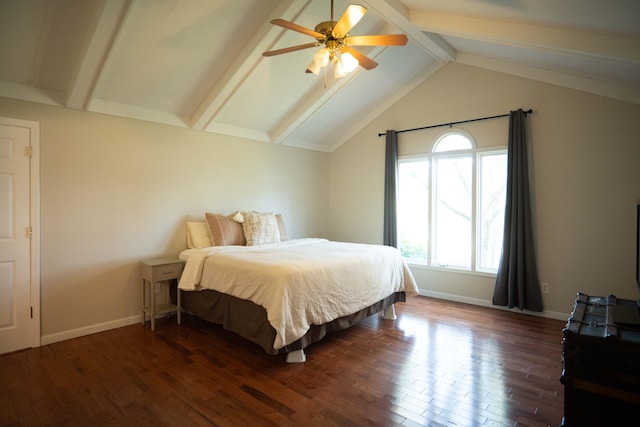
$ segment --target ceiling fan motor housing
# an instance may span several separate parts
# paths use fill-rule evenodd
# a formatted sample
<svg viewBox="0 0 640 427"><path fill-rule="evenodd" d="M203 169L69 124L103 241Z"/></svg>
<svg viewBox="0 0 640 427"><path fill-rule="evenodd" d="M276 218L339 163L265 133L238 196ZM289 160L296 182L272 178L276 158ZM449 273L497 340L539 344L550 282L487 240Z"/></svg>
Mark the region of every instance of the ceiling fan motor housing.
<svg viewBox="0 0 640 427"><path fill-rule="evenodd" d="M320 23L315 27L315 31L322 34L326 36L327 39L333 39L333 29L338 21L325 21Z"/></svg>
<svg viewBox="0 0 640 427"><path fill-rule="evenodd" d="M319 38L317 39L319 43L324 44L329 51L329 59L332 63L338 60L337 51L339 47L343 44L342 39L336 38L333 34L333 30L338 21L324 21L315 26L315 31L324 35L324 39Z"/></svg>

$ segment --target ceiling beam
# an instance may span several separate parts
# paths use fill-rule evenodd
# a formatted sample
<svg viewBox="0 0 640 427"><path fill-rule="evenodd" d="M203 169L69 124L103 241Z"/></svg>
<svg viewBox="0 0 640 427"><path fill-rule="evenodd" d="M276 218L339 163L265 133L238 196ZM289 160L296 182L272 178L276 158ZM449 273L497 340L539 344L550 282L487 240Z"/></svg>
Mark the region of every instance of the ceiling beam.
<svg viewBox="0 0 640 427"><path fill-rule="evenodd" d="M105 65L117 38L121 31L132 9L132 5L135 0L110 0L104 2L96 8L94 28L93 32L83 47L83 54L72 77L67 94L65 105L70 108L79 109L87 109L91 103L95 89L104 69Z"/></svg>
<svg viewBox="0 0 640 427"><path fill-rule="evenodd" d="M518 22L456 15L427 10L411 11L410 17L412 24L424 31L432 31L444 35L526 49L543 54L553 53L572 56L593 61L617 63L631 69L640 67L640 38L601 32L590 32L572 28L554 27ZM623 84L613 83L558 71L547 70L536 65L475 55L458 51L457 62L575 89L628 102L638 103L640 96L640 90Z"/></svg>
<svg viewBox="0 0 640 427"><path fill-rule="evenodd" d="M231 64L214 87L203 99L191 117L191 127L200 130L213 130L215 126L214 122L216 116L233 95L264 58L262 52L270 50L282 34L283 30L271 24L269 18L255 33L243 49L235 55L236 59ZM272 13L272 18L281 18L291 21L310 5L311 0L294 0L279 3Z"/></svg>
<svg viewBox="0 0 640 427"><path fill-rule="evenodd" d="M90 111L116 116L165 124L180 127L187 128L189 123L188 118L168 112L146 108L130 104L125 104L98 98L93 98L89 107Z"/></svg>
<svg viewBox="0 0 640 427"><path fill-rule="evenodd" d="M46 67L43 67L42 61L48 44L47 43L54 19L55 11L58 5L52 2L50 2L44 5L44 16L39 34L38 40L33 57L33 67L30 71L30 75L28 79L29 84L35 84L40 81L40 75L46 72Z"/></svg>
<svg viewBox="0 0 640 427"><path fill-rule="evenodd" d="M10 81L0 81L0 96L10 98L31 102L63 107L62 100L64 100L65 94L61 91L52 90L14 82Z"/></svg>
<svg viewBox="0 0 640 427"><path fill-rule="evenodd" d="M391 25L395 27L407 35L407 37L442 64L455 60L456 54L455 50L441 37L436 34L428 34L422 31L410 22L411 11L409 10L397 0L361 0L360 2L371 11L374 12Z"/></svg>
<svg viewBox="0 0 640 427"><path fill-rule="evenodd" d="M543 82L615 99L626 102L640 104L640 90L621 85L587 78L538 67L501 60L460 52L456 62L498 72L512 75L524 78Z"/></svg>
<svg viewBox="0 0 640 427"><path fill-rule="evenodd" d="M582 31L577 29L546 26L526 23L455 15L427 10L418 10L410 12L410 20L413 25L423 31L434 32L447 36L454 36L506 45L561 52L565 53L570 52L581 54L589 57L617 61L630 64L640 64L640 38L608 33Z"/></svg>

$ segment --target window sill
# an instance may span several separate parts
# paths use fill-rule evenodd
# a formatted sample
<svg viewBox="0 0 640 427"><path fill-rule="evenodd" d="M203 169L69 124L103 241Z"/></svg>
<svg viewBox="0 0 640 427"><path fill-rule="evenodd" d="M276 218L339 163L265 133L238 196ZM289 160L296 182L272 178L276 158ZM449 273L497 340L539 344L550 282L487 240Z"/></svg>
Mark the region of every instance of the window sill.
<svg viewBox="0 0 640 427"><path fill-rule="evenodd" d="M439 267L431 266L417 262L406 260L406 261L410 268L416 268L424 270L443 272L455 274L461 274L482 277L496 278L497 274L493 273L477 271L465 270L449 267Z"/></svg>

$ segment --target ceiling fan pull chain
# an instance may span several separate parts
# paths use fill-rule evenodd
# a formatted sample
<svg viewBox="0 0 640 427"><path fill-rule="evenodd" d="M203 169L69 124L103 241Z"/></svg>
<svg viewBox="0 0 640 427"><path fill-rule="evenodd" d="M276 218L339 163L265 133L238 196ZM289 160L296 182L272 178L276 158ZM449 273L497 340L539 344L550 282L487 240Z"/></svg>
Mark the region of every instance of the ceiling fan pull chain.
<svg viewBox="0 0 640 427"><path fill-rule="evenodd" d="M329 67L323 67L324 73L323 71L324 82L323 87L324 85L324 89L327 89L327 68Z"/></svg>

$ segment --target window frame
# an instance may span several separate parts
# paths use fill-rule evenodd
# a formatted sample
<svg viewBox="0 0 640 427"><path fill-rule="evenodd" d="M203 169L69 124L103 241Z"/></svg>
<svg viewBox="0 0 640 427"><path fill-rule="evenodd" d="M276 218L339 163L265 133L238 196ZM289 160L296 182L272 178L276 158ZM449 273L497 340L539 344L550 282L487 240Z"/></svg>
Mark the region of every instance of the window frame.
<svg viewBox="0 0 640 427"><path fill-rule="evenodd" d="M480 233L482 217L478 211L480 204L478 198L481 194L482 176L481 157L492 155L507 155L507 145L479 147L472 135L461 129L451 128L437 136L431 145L431 150L427 152L408 155L398 156L398 162L403 163L427 161L429 169L429 180L427 190L429 199L427 220L428 224L427 242L428 252L425 259L405 258L408 264L422 268L482 276L495 277L498 272L484 268L480 270L480 249L478 245L481 239ZM454 158L457 157L471 157L471 203L470 242L471 246L470 257L470 268L461 268L457 266L434 265L436 238L436 223L435 212L436 190L435 179L437 171L435 159L440 158ZM447 136L453 134L462 135L470 141L472 146L468 149L457 149L446 151L435 151L438 143ZM398 180L398 194L400 194L400 180Z"/></svg>
<svg viewBox="0 0 640 427"><path fill-rule="evenodd" d="M480 161L480 157L487 157L493 155L501 155L508 156L507 145L502 148L495 147L479 150L476 155L477 162L477 184L474 189L479 193L474 199L474 203L479 203L482 196L480 191L482 187L482 162ZM482 237L481 233L482 229L481 222L482 219L480 215L476 215L475 221L476 231L473 237L481 242L475 242L474 247L475 252L473 256L474 270L480 273L490 274L494 276L497 275L497 270L495 271L480 267L480 253L478 253L478 248L481 243ZM506 200L506 179L508 172L505 170L505 202ZM506 205L502 216L504 224L504 216L506 209ZM508 168L505 164L505 169Z"/></svg>
<svg viewBox="0 0 640 427"><path fill-rule="evenodd" d="M430 204L431 215L430 230L429 236L431 236L430 249L429 256L432 266L437 266L444 269L449 269L467 271L474 271L473 266L474 239L473 234L475 229L473 217L475 210L475 185L476 181L475 174L475 161L472 149L462 150L453 150L445 152L437 152L436 155L431 157L431 161L430 170L431 168L430 184L432 188ZM471 243L471 261L469 269L461 266L442 264L435 264L434 256L436 253L437 241L437 220L436 206L438 198L437 186L435 178L438 172L438 166L437 165L438 159L470 159L471 163L471 170L470 174L471 182L471 219L470 223Z"/></svg>

